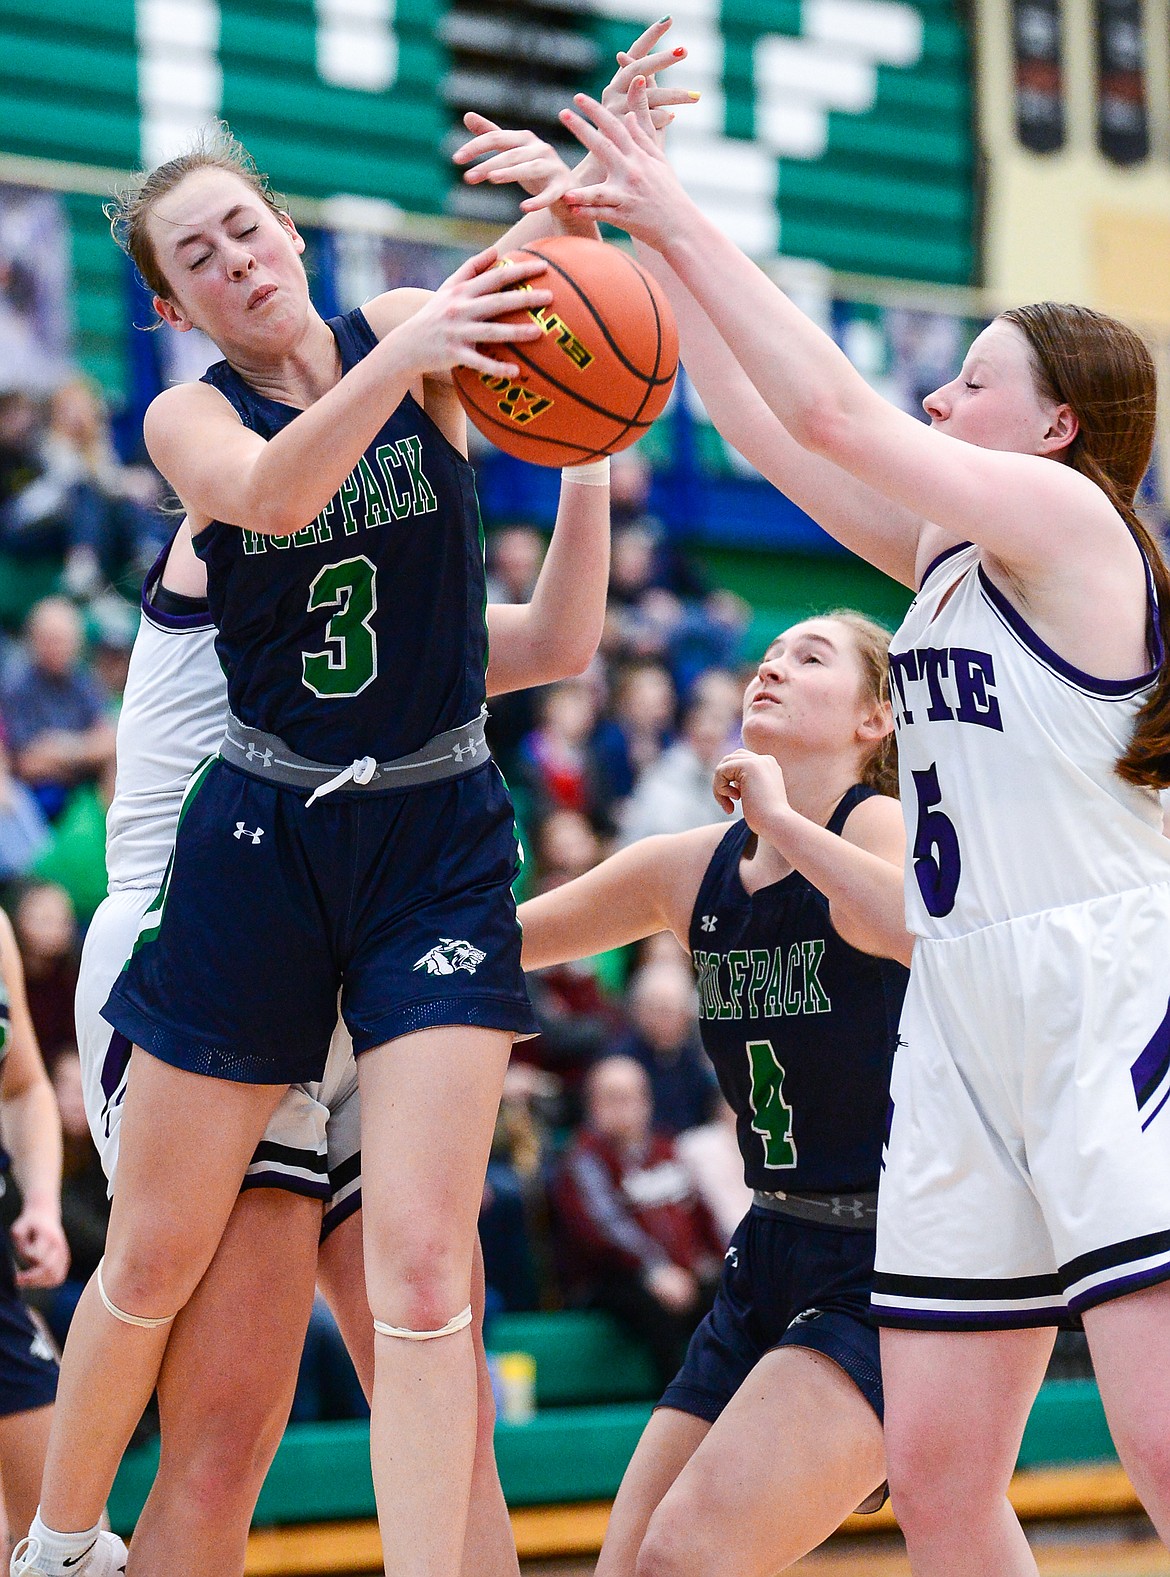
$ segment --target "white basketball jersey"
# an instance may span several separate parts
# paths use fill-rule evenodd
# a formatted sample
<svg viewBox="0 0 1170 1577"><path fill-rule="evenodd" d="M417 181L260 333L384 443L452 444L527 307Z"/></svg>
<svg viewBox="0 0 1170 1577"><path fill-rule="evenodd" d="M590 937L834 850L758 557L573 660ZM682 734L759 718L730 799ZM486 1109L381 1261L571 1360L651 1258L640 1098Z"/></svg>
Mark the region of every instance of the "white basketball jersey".
<svg viewBox="0 0 1170 1577"><path fill-rule="evenodd" d="M174 840L183 791L200 761L216 752L223 740L227 715L226 682L214 649L215 629L208 613L172 615L157 611L144 590L142 620L133 650L117 733L115 794L107 816L107 865L110 891L160 886Z"/></svg>
<svg viewBox="0 0 1170 1577"><path fill-rule="evenodd" d="M901 795L908 826L907 917L911 931L927 937L956 937L1002 921L1170 880L1170 842L1161 835L1162 815L1157 792L1128 785L1115 772L1163 657L1155 627L1154 670L1132 681L1100 681L1074 668L1046 645L980 568L978 547L965 544L936 559L891 646L891 690L898 736Z"/></svg>

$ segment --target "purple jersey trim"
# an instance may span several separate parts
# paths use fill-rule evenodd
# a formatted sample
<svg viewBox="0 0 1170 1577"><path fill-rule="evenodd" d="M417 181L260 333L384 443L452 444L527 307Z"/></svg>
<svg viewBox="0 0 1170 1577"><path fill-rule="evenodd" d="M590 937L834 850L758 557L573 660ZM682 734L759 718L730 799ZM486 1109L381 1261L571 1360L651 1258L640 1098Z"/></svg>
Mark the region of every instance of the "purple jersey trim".
<svg viewBox="0 0 1170 1577"><path fill-rule="evenodd" d="M323 1180L319 1182L293 1176L288 1173L275 1171L260 1171L246 1174L239 1190L243 1192L253 1188L274 1188L300 1196L323 1200L328 1199L330 1192L327 1182Z"/></svg>
<svg viewBox="0 0 1170 1577"><path fill-rule="evenodd" d="M154 624L164 629L175 631L204 630L213 628L213 622L208 608L186 614L174 614L161 611L153 603L153 594L160 581L171 548L175 539L173 535L160 552L144 579L141 595L141 606L143 614Z"/></svg>
<svg viewBox="0 0 1170 1577"><path fill-rule="evenodd" d="M362 1190L358 1188L338 1204L326 1210L322 1224L320 1239L321 1243L346 1220L362 1208Z"/></svg>
<svg viewBox="0 0 1170 1577"><path fill-rule="evenodd" d="M976 1331L1020 1329L1069 1325L1069 1309L1062 1305L1037 1309L969 1312L906 1308L871 1305L871 1315L879 1326L897 1329Z"/></svg>
<svg viewBox="0 0 1170 1577"><path fill-rule="evenodd" d="M961 542L943 550L932 560L924 572L919 583L919 592L923 589L931 576L939 566L951 557L973 546L972 542Z"/></svg>
<svg viewBox="0 0 1170 1577"><path fill-rule="evenodd" d="M1170 1279L1170 1261L1160 1265L1148 1267L1141 1271L1135 1271L1095 1286L1069 1298L1069 1308L1076 1314L1132 1292L1159 1284Z"/></svg>
<svg viewBox="0 0 1170 1577"><path fill-rule="evenodd" d="M991 581L981 565L978 574L981 588L986 598L1022 644L1040 661L1057 675L1078 688L1104 699L1126 699L1148 687L1158 676L1164 656L1152 583L1147 563L1147 591L1153 634L1151 642L1154 667L1134 679L1106 680L1087 674L1062 658L1048 646L1004 595Z"/></svg>

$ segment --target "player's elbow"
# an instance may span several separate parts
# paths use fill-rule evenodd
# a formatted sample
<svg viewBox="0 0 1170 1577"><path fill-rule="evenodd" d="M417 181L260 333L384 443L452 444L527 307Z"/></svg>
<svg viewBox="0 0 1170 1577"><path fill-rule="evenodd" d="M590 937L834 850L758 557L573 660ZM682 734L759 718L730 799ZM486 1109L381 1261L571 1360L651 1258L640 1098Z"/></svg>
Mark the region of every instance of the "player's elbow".
<svg viewBox="0 0 1170 1577"><path fill-rule="evenodd" d="M852 423L848 412L840 401L826 392L809 399L787 424L791 435L802 448L839 464L843 463L850 452L852 437Z"/></svg>

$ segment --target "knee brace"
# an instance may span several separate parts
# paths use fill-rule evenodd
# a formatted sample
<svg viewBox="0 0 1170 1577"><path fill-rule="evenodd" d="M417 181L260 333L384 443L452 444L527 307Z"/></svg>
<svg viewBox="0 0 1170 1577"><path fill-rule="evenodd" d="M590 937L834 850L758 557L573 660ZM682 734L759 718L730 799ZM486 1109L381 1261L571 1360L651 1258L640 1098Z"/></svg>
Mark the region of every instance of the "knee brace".
<svg viewBox="0 0 1170 1577"><path fill-rule="evenodd" d="M472 1318L472 1310L469 1304L465 1309L453 1317L444 1325L437 1329L420 1331L407 1328L393 1326L374 1318L373 1324L376 1334L413 1341L431 1340L455 1334L470 1325Z"/></svg>
<svg viewBox="0 0 1170 1577"><path fill-rule="evenodd" d="M174 1314L162 1317L144 1317L133 1315L118 1308L110 1299L105 1289L102 1272L104 1261L104 1255L97 1268L96 1277L99 1295L104 1306L110 1315L119 1321L128 1325L144 1329L157 1329L170 1323L176 1318Z"/></svg>

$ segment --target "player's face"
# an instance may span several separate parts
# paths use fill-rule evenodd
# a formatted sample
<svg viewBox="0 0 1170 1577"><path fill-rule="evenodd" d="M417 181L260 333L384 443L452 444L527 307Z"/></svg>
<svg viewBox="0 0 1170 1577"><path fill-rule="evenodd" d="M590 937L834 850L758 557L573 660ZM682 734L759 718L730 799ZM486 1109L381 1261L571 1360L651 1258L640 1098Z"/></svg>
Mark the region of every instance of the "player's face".
<svg viewBox="0 0 1170 1577"><path fill-rule="evenodd" d="M874 708L864 697L861 665L849 628L830 618L818 618L801 622L783 633L770 646L744 693L743 744L757 753L773 755L783 766L786 755L817 753L836 754L855 745L858 729Z"/></svg>
<svg viewBox="0 0 1170 1577"><path fill-rule="evenodd" d="M980 447L1020 453L1046 453L1049 447L1046 441L1058 408L1041 399L1036 388L1030 349L1024 335L1012 322L997 318L973 341L957 377L922 400L932 427Z"/></svg>
<svg viewBox="0 0 1170 1577"><path fill-rule="evenodd" d="M283 345L304 321L308 306L307 283L300 257L305 245L288 216L274 213L259 195L237 175L216 168L195 171L151 207L147 223L156 258L171 290L169 299L155 298L159 313L181 331L198 326L225 351L241 347L261 349Z"/></svg>

